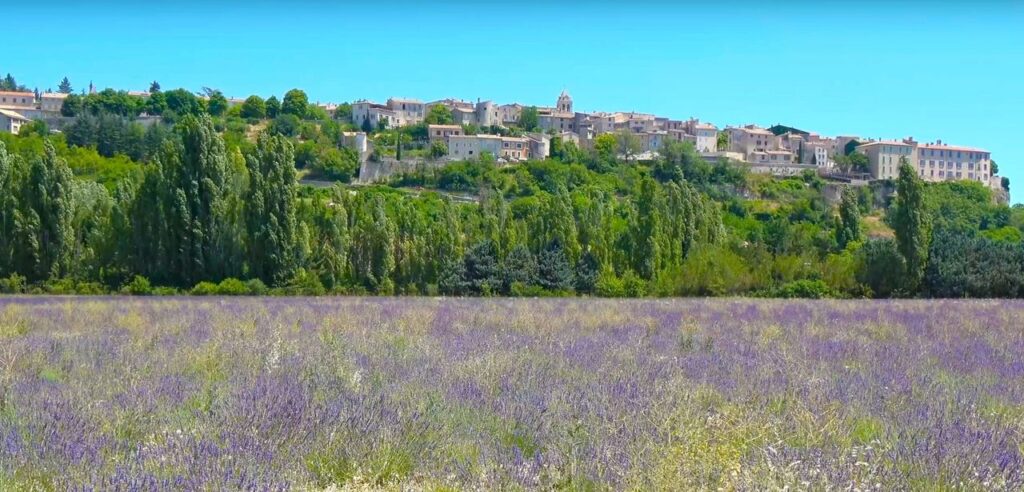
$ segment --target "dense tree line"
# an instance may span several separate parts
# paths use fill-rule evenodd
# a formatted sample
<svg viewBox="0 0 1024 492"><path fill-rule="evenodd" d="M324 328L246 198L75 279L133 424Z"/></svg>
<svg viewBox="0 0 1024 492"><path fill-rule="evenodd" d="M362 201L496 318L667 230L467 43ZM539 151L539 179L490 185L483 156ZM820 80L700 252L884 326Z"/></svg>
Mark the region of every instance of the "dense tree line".
<svg viewBox="0 0 1024 492"><path fill-rule="evenodd" d="M299 186L300 175L346 183L358 173L358 156L344 144L342 132L356 128L316 106L298 89L280 99L255 96L232 108L218 91L208 89L204 98L183 90L162 92L154 82L149 100L111 91L76 97L74 117L59 134L49 135L45 128L28 128L20 137L0 136L0 290L66 292L319 293L656 296L687 295L1016 297L1024 295L1024 208L994 205L990 191L978 183L958 182L925 185L909 167L902 168L890 200L884 187L846 187L835 206L825 199L828 184L812 173L783 179L751 175L730 162L706 163L689 143L667 142L654 161L637 161L633 142L624 135L602 134L590 149L552 138L550 159L499 167L492 156L398 176L387 186ZM373 134L378 148L403 146L411 153L430 153L421 124ZM143 112L165 116L144 126L134 118ZM448 122L451 114L436 109L430 121Z"/></svg>

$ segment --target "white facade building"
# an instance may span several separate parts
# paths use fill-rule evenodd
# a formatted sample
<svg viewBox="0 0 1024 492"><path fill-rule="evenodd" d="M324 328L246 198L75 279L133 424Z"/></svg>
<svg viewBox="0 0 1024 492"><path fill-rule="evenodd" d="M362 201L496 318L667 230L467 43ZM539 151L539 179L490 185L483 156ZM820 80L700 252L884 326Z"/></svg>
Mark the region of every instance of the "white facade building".
<svg viewBox="0 0 1024 492"><path fill-rule="evenodd" d="M18 134L21 128L21 126L29 122L30 120L19 113L15 111L7 109L0 109L0 131L1 131L13 134Z"/></svg>

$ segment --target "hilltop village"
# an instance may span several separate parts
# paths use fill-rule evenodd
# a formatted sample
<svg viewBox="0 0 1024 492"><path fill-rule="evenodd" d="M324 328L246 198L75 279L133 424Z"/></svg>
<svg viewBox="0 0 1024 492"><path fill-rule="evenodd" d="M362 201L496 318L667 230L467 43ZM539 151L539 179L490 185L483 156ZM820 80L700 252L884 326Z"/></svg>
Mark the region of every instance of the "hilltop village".
<svg viewBox="0 0 1024 492"><path fill-rule="evenodd" d="M363 99L347 104L314 104L323 110L347 118L351 131L343 131L344 144L356 151L361 164L360 181L380 181L427 160L436 166L452 161L471 160L489 154L499 165L550 157L553 139L591 150L602 135L613 135L622 158L640 161L655 159L666 141L690 142L703 159L711 163L726 160L745 164L751 172L793 177L810 170L823 177L850 182L895 179L901 158L915 167L921 179L931 182L962 180L977 181L1002 195L1009 186L997 173L989 150L944 142L919 142L912 138L881 140L849 135L825 136L814 132L781 125L766 128L752 124L720 127L696 118L682 119L638 112L575 112L573 97L563 89L552 106L530 106L519 103L499 104L489 101L472 102L451 98L428 102L415 99L390 98L383 104ZM16 133L29 121L42 120L59 129L69 113L62 107L69 94L60 92L0 91L0 131ZM426 159L397 155L379 151L372 135L384 130L425 125L427 144L444 143ZM223 98L228 108L245 105L246 99ZM151 92L127 91L128 97L148 99ZM209 100L211 90L198 98ZM138 116L143 121L150 116L144 112ZM89 95L97 92L90 82Z"/></svg>

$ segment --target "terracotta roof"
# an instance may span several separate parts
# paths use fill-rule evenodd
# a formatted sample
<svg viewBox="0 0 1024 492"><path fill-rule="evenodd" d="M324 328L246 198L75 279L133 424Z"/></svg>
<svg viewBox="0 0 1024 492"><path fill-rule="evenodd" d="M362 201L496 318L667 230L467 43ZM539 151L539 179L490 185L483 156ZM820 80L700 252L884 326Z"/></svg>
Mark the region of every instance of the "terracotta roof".
<svg viewBox="0 0 1024 492"><path fill-rule="evenodd" d="M893 145L909 147L913 147L914 145L899 141L885 140L879 140L881 141L876 141L864 143L857 146L860 147L870 146L877 145Z"/></svg>
<svg viewBox="0 0 1024 492"><path fill-rule="evenodd" d="M930 143L928 144L919 144L918 147L923 149L936 150L951 150L971 152L979 152L988 153L989 151L982 149L969 147L949 145L945 144L938 144Z"/></svg>
<svg viewBox="0 0 1024 492"><path fill-rule="evenodd" d="M9 118L13 119L17 119L25 121L29 121L30 120L19 113L14 111L0 108L0 114Z"/></svg>

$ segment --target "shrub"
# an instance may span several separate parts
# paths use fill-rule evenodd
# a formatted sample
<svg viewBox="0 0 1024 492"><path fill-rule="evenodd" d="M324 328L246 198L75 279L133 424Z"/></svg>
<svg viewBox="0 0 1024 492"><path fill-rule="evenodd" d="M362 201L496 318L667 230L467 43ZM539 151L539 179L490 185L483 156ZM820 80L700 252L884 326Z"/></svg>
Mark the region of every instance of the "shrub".
<svg viewBox="0 0 1024 492"><path fill-rule="evenodd" d="M203 296L216 295L218 286L211 282L206 281L202 281L195 285L190 291L191 295Z"/></svg>
<svg viewBox="0 0 1024 492"><path fill-rule="evenodd" d="M253 279L245 282L245 286L247 290L249 295L263 295L267 294L268 290L267 286L259 279Z"/></svg>
<svg viewBox="0 0 1024 492"><path fill-rule="evenodd" d="M132 278L133 279L122 287L122 292L132 295L152 295L152 287L149 280L143 276L136 275Z"/></svg>
<svg viewBox="0 0 1024 492"><path fill-rule="evenodd" d="M169 296L178 295L179 291L173 287L159 286L152 289L152 295L159 296Z"/></svg>
<svg viewBox="0 0 1024 492"><path fill-rule="evenodd" d="M631 270L628 270L622 277L622 283L625 295L628 297L642 297L646 295L647 291L647 284L644 280Z"/></svg>
<svg viewBox="0 0 1024 492"><path fill-rule="evenodd" d="M25 277L15 273L4 279L0 279L0 293L9 294L18 294L25 293L27 286L27 282Z"/></svg>
<svg viewBox="0 0 1024 492"><path fill-rule="evenodd" d="M249 290L246 284L240 280L235 278L228 278L223 280L217 285L215 290L217 295L234 296L245 295L249 295Z"/></svg>
<svg viewBox="0 0 1024 492"><path fill-rule="evenodd" d="M804 279L787 283L778 288L774 293L775 297L786 298L797 298L820 299L833 296L831 290L827 284L821 280L810 280Z"/></svg>
<svg viewBox="0 0 1024 492"><path fill-rule="evenodd" d="M595 287L595 292L598 296L605 297L623 297L625 294L625 289L622 280L617 277L613 271L609 269L604 269L598 276Z"/></svg>

